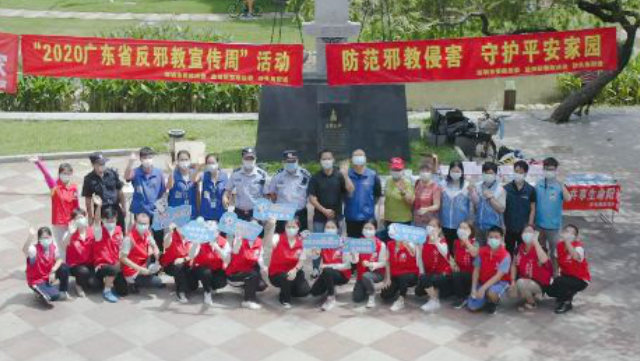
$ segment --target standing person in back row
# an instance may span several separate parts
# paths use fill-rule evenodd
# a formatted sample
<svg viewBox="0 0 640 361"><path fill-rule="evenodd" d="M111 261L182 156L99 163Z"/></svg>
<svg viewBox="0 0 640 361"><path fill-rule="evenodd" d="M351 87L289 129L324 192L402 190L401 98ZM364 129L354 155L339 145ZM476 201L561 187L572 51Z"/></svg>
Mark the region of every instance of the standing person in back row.
<svg viewBox="0 0 640 361"><path fill-rule="evenodd" d="M101 152L94 152L89 157L93 170L84 177L82 195L85 199L85 205L88 216L89 223L93 224L94 220L100 221L99 216L96 220L94 216L96 206L93 202L93 195L97 195L102 200L101 211L104 214L107 208L111 208L117 212L117 224L125 233L126 202L123 190L123 183L120 179L117 171L113 168L106 168L105 164L108 161Z"/></svg>
<svg viewBox="0 0 640 361"><path fill-rule="evenodd" d="M482 167L482 181L474 186L470 186L470 197L475 207L475 226L477 230L477 239L482 246L486 243L488 230L494 227L503 228L503 215L506 205L506 194L502 186L497 178L497 164L490 162L485 162Z"/></svg>
<svg viewBox="0 0 640 361"><path fill-rule="evenodd" d="M385 183L384 214L385 229L392 223L410 224L413 217L412 211L414 199L414 187L410 179L404 176L405 164L403 158L395 157L390 159L389 165L391 172L391 178Z"/></svg>
<svg viewBox="0 0 640 361"><path fill-rule="evenodd" d="M541 236L541 245L550 251L554 271L554 275L557 275L557 261L555 253L557 242L562 225L562 213L563 201L571 201L571 196L565 185L557 179L557 171L559 164L555 158L550 157L543 160L544 178L536 183L536 206L535 225Z"/></svg>
<svg viewBox="0 0 640 361"><path fill-rule="evenodd" d="M226 191L223 197L224 208L228 208L230 205L235 204L234 210L240 219L250 221L253 216L253 210L256 200L263 198L266 193L266 187L267 173L256 165L256 156L254 148L247 147L242 150L242 167L235 169L226 185Z"/></svg>
<svg viewBox="0 0 640 361"><path fill-rule="evenodd" d="M276 203L284 203L295 204L297 208L295 216L299 223L299 227L301 232L308 228L307 205L307 191L311 175L305 168L300 167L298 160L298 153L294 150L285 150L283 153L283 167L274 175L269 184L268 191L270 198ZM275 232L279 234L285 232L285 221L277 221Z"/></svg>
<svg viewBox="0 0 640 361"><path fill-rule="evenodd" d="M352 168L348 170L348 175L354 186L354 191L349 194L345 201L345 213L347 236L357 238L362 237L362 230L365 223L371 219L375 219L375 211L378 201L382 194L381 189L381 182L379 177L375 171L366 166L367 161L365 152L361 148L352 152Z"/></svg>
<svg viewBox="0 0 640 361"><path fill-rule="evenodd" d="M155 153L150 147L142 147L139 152L140 166L136 168L132 166L138 158L135 153L132 153L125 171L125 180L132 183L134 190L130 210L135 216L142 213L146 214L150 218L149 227L153 222L153 215L156 209L156 202L164 196L166 190L166 186L164 176L161 169L153 166L153 160ZM163 252L164 230L154 231L153 236L154 240L160 252Z"/></svg>
<svg viewBox="0 0 640 361"><path fill-rule="evenodd" d="M506 206L504 216L506 230L505 237L505 245L510 254L514 256L518 247L522 242L522 234L526 226L534 225L536 202L536 195L535 188L525 180L528 172L529 166L525 161L521 160L515 163L514 168L514 180L503 187L506 193Z"/></svg>

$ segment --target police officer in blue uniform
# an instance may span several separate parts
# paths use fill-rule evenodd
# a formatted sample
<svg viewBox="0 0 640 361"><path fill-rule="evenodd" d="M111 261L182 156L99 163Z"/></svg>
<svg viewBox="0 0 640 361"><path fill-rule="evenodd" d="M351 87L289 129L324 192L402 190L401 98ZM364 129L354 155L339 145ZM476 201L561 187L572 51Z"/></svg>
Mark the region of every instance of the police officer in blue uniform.
<svg viewBox="0 0 640 361"><path fill-rule="evenodd" d="M271 199L276 203L285 203L296 204L297 208L295 216L299 220L300 231L308 229L307 218L307 190L311 175L306 169L300 167L297 150L287 150L283 152L283 168L279 169L269 183L268 192ZM280 233L284 232L285 221L278 221L276 225L276 232Z"/></svg>
<svg viewBox="0 0 640 361"><path fill-rule="evenodd" d="M225 208L227 208L234 203L234 211L240 219L247 220L251 220L253 216L253 210L256 200L263 198L266 192L267 173L256 165L256 156L254 148L247 147L242 150L242 166L234 170L229 179L226 185L226 191L223 200Z"/></svg>

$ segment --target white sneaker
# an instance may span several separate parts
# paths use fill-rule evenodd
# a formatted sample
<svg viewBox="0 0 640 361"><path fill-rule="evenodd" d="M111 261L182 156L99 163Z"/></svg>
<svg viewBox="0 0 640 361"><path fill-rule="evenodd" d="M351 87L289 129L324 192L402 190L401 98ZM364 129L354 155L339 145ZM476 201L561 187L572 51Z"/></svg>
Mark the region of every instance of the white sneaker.
<svg viewBox="0 0 640 361"><path fill-rule="evenodd" d="M292 305L290 303L286 302L282 303L283 308L286 309L287 309L287 310L292 308Z"/></svg>
<svg viewBox="0 0 640 361"><path fill-rule="evenodd" d="M422 310L426 312L434 312L440 308L440 304L439 300L431 299L423 305L421 307Z"/></svg>
<svg viewBox="0 0 640 361"><path fill-rule="evenodd" d="M331 296L329 296L320 308L324 311L329 311L335 306L336 300L335 302L335 297Z"/></svg>
<svg viewBox="0 0 640 361"><path fill-rule="evenodd" d="M320 274L320 271L317 269L313 269L310 275L311 278L314 279L318 278Z"/></svg>
<svg viewBox="0 0 640 361"><path fill-rule="evenodd" d="M212 297L212 296L211 292L205 292L204 295L204 304L208 305L209 306L213 306Z"/></svg>
<svg viewBox="0 0 640 361"><path fill-rule="evenodd" d="M257 310L262 308L263 307L259 304L255 302L251 301L243 301L241 304L242 307L245 308L253 310Z"/></svg>
<svg viewBox="0 0 640 361"><path fill-rule="evenodd" d="M402 297L400 296L392 305L389 309L393 312L397 312L403 310L405 306L404 297Z"/></svg>
<svg viewBox="0 0 640 361"><path fill-rule="evenodd" d="M371 295L373 296L369 296L366 306L366 308L374 308L376 306L375 297L375 296Z"/></svg>
<svg viewBox="0 0 640 361"><path fill-rule="evenodd" d="M178 293L177 298L179 303L184 304L188 303L188 300L185 294L185 293L180 292L182 293Z"/></svg>
<svg viewBox="0 0 640 361"><path fill-rule="evenodd" d="M60 293L59 300L62 301L70 300L72 299L69 293L65 291Z"/></svg>
<svg viewBox="0 0 640 361"><path fill-rule="evenodd" d="M76 284L75 287L75 291L78 297L83 298L86 296L84 291L82 287L80 285Z"/></svg>

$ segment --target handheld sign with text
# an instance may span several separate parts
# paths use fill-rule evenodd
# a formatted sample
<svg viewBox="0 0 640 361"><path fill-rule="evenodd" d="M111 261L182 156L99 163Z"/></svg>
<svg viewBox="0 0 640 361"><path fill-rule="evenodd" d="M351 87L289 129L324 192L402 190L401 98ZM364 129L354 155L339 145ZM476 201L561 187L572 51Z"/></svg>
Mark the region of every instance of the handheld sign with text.
<svg viewBox="0 0 640 361"><path fill-rule="evenodd" d="M426 240L427 236L427 232L425 228L418 227L406 225L398 223L392 223L389 227L388 233L391 238L398 241L404 241L416 244L423 244Z"/></svg>
<svg viewBox="0 0 640 361"><path fill-rule="evenodd" d="M262 226L258 224L238 219L235 224L235 234L238 236L251 241L255 240L260 234L263 230Z"/></svg>
<svg viewBox="0 0 640 361"><path fill-rule="evenodd" d="M192 221L188 222L188 223L179 229L185 239L191 242L196 243L205 243L215 239L217 235L215 231L208 226L202 219Z"/></svg>
<svg viewBox="0 0 640 361"><path fill-rule="evenodd" d="M326 233L310 233L303 241L303 247L306 249L332 249L339 248L342 244L340 236L336 234Z"/></svg>
<svg viewBox="0 0 640 361"><path fill-rule="evenodd" d="M235 229L238 218L236 214L232 212L225 212L220 219L218 226L219 231L228 234L235 234Z"/></svg>
<svg viewBox="0 0 640 361"><path fill-rule="evenodd" d="M272 218L279 221L288 221L293 219L295 215L297 208L296 204L290 203L274 203L268 200L263 198L256 201L254 207L253 212L254 210L253 217L262 221Z"/></svg>
<svg viewBox="0 0 640 361"><path fill-rule="evenodd" d="M153 217L152 230L161 230L167 227L172 223L173 223L180 227L188 223L191 219L191 215L192 207L189 205L182 205L184 206L172 207L168 207L165 209L157 209L154 213Z"/></svg>
<svg viewBox="0 0 640 361"><path fill-rule="evenodd" d="M370 254L375 252L375 243L373 239L365 238L351 238L349 237L344 239L345 245L345 252L351 253L366 254Z"/></svg>

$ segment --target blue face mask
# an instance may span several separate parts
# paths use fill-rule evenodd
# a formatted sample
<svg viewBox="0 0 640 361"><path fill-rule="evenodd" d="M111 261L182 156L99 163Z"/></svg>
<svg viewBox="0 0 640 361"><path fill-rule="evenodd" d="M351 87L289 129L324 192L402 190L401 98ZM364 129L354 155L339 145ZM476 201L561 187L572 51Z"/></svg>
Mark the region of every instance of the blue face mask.
<svg viewBox="0 0 640 361"><path fill-rule="evenodd" d="M148 225L146 224L137 224L136 227L137 230L140 235L143 235L148 229Z"/></svg>
<svg viewBox="0 0 640 361"><path fill-rule="evenodd" d="M494 250L500 247L501 241L499 238L489 238L487 242L487 243L490 248Z"/></svg>
<svg viewBox="0 0 640 361"><path fill-rule="evenodd" d="M284 169L289 172L291 173L295 172L298 168L298 163L296 162L292 163L285 163L284 165Z"/></svg>

